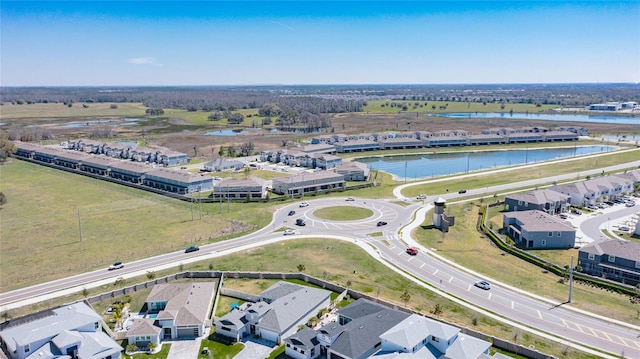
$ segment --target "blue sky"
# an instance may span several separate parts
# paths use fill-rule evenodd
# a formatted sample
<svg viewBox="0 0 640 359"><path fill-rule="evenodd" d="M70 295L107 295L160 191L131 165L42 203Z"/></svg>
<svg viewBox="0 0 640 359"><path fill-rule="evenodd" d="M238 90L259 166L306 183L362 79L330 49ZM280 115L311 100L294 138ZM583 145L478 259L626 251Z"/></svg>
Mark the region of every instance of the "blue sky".
<svg viewBox="0 0 640 359"><path fill-rule="evenodd" d="M315 2L311 1L223 1L2 1L0 5L0 85L8 86L248 85L263 84L420 84L640 82L640 1L408 1L404 2L366 1Z"/></svg>

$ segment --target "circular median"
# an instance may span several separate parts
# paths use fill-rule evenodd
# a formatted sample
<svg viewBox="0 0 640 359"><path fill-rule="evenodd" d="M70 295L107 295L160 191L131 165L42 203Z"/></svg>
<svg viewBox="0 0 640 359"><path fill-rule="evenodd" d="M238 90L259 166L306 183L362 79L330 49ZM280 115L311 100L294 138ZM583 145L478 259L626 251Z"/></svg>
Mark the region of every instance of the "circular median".
<svg viewBox="0 0 640 359"><path fill-rule="evenodd" d="M313 211L313 215L318 218L325 220L334 221L351 221L365 219L370 217L374 215L373 211L367 208L356 207L352 206L334 206L317 209Z"/></svg>

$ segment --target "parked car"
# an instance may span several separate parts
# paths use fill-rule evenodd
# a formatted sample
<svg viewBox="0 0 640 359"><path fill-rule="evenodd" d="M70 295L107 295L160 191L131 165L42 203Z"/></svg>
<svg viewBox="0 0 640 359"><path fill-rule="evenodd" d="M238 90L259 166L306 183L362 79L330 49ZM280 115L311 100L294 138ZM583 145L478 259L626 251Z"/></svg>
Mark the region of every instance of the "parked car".
<svg viewBox="0 0 640 359"><path fill-rule="evenodd" d="M310 205L306 202L303 202L299 204L299 207L306 207Z"/></svg>
<svg viewBox="0 0 640 359"><path fill-rule="evenodd" d="M459 194L463 194L467 192L467 190L466 189L462 189L458 191Z"/></svg>
<svg viewBox="0 0 640 359"><path fill-rule="evenodd" d="M618 228L619 232L620 231L628 232L630 229L631 228L625 225L619 225Z"/></svg>
<svg viewBox="0 0 640 359"><path fill-rule="evenodd" d="M284 235L294 235L296 234L295 230L288 229L284 231L283 234Z"/></svg>
<svg viewBox="0 0 640 359"><path fill-rule="evenodd" d="M625 204L626 207L631 207L635 206L635 202L633 201L627 201Z"/></svg>
<svg viewBox="0 0 640 359"><path fill-rule="evenodd" d="M568 217L569 216L565 213L562 213L558 216L562 219L567 219Z"/></svg>
<svg viewBox="0 0 640 359"><path fill-rule="evenodd" d="M419 252L419 250L415 247L409 247L406 249L406 253L413 256L417 255Z"/></svg>
<svg viewBox="0 0 640 359"><path fill-rule="evenodd" d="M305 219L299 218L296 221L296 225L301 226L305 226L306 224L304 220Z"/></svg>
<svg viewBox="0 0 640 359"><path fill-rule="evenodd" d="M123 268L124 266L123 262L118 261L109 266L108 269L109 271Z"/></svg>
<svg viewBox="0 0 640 359"><path fill-rule="evenodd" d="M421 194L417 196L416 199L420 200L428 198L427 197L427 195L425 194Z"/></svg>
<svg viewBox="0 0 640 359"><path fill-rule="evenodd" d="M291 216L295 214L296 212L293 210L292 210L288 212L288 216Z"/></svg>
<svg viewBox="0 0 640 359"><path fill-rule="evenodd" d="M577 209L573 209L572 208L571 213L578 215L580 215L583 213L579 210Z"/></svg>
<svg viewBox="0 0 640 359"><path fill-rule="evenodd" d="M382 226L387 225L387 222L383 221L379 221L378 223L377 221L377 226Z"/></svg>
<svg viewBox="0 0 640 359"><path fill-rule="evenodd" d="M475 286L484 290L490 290L490 284L488 282L484 281L477 281L479 282L475 282L474 285Z"/></svg>
<svg viewBox="0 0 640 359"><path fill-rule="evenodd" d="M189 253L197 251L199 251L199 247L197 246L192 246L188 247L185 251L185 253Z"/></svg>
<svg viewBox="0 0 640 359"><path fill-rule="evenodd" d="M345 201L355 201L355 198L351 197L349 197L345 199L347 200Z"/></svg>

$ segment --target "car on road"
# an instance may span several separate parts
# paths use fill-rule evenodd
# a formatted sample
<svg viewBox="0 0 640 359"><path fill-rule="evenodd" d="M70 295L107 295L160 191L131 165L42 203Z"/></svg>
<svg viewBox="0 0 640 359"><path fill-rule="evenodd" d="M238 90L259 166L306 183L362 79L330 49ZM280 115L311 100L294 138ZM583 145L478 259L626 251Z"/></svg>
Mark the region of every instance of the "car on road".
<svg viewBox="0 0 640 359"><path fill-rule="evenodd" d="M475 282L474 285L475 286L484 290L490 290L490 284L486 281L477 281L479 282Z"/></svg>
<svg viewBox="0 0 640 359"><path fill-rule="evenodd" d="M463 194L467 192L467 190L466 189L462 189L458 191L459 194Z"/></svg>
<svg viewBox="0 0 640 359"><path fill-rule="evenodd" d="M185 253L189 253L197 251L199 251L199 247L197 246L191 246L186 249L185 248Z"/></svg>
<svg viewBox="0 0 640 359"><path fill-rule="evenodd" d="M119 261L118 261L109 266L108 269L109 271L123 268L124 266L123 262Z"/></svg>
<svg viewBox="0 0 640 359"><path fill-rule="evenodd" d="M383 221L378 221L376 225L378 226L382 226L387 225L387 222Z"/></svg>
<svg viewBox="0 0 640 359"><path fill-rule="evenodd" d="M299 218L296 221L296 225L301 226L305 226L306 224L304 220L305 219Z"/></svg>
<svg viewBox="0 0 640 359"><path fill-rule="evenodd" d="M283 234L284 235L294 235L296 234L295 230L288 229L284 231Z"/></svg>
<svg viewBox="0 0 640 359"><path fill-rule="evenodd" d="M420 200L428 198L427 197L427 195L425 194L421 194L417 196L416 199Z"/></svg>
<svg viewBox="0 0 640 359"><path fill-rule="evenodd" d="M627 201L625 204L626 207L633 207L635 206L635 202L633 201Z"/></svg>
<svg viewBox="0 0 640 359"><path fill-rule="evenodd" d="M288 212L288 216L293 216L296 212L293 210L292 210Z"/></svg>
<svg viewBox="0 0 640 359"><path fill-rule="evenodd" d="M568 219L568 215L566 213L562 213L558 216L562 219Z"/></svg>
<svg viewBox="0 0 640 359"><path fill-rule="evenodd" d="M406 253L413 256L417 255L419 251L416 247L409 247L406 249Z"/></svg>
<svg viewBox="0 0 640 359"><path fill-rule="evenodd" d="M303 202L299 204L299 207L305 207L309 206L309 203L305 202Z"/></svg>
<svg viewBox="0 0 640 359"><path fill-rule="evenodd" d="M355 201L355 198L351 197L349 197L345 199L347 200L345 201Z"/></svg>
<svg viewBox="0 0 640 359"><path fill-rule="evenodd" d="M625 225L620 225L619 227L618 225L618 230L621 231L628 232L630 229L631 228Z"/></svg>

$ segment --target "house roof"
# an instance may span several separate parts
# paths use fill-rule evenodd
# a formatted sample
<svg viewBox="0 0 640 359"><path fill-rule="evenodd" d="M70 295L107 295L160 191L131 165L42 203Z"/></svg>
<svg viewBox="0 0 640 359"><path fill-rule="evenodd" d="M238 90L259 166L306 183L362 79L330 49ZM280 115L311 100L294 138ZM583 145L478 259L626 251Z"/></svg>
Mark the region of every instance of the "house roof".
<svg viewBox="0 0 640 359"><path fill-rule="evenodd" d="M634 261L640 262L640 243L615 239L609 239L609 240L593 242L580 248L578 251L597 255L601 256L604 255L609 255Z"/></svg>
<svg viewBox="0 0 640 359"><path fill-rule="evenodd" d="M576 231L569 223L569 222L548 214L544 212L536 210L532 210L530 211L526 211L508 212L504 214L504 218L514 218L523 223L519 226L529 232L536 231Z"/></svg>
<svg viewBox="0 0 640 359"><path fill-rule="evenodd" d="M421 343L424 338L431 335L441 339L448 340L456 336L460 330L453 326L444 323L440 323L428 318L413 314L411 315L380 336L380 338L394 343L405 348L412 348Z"/></svg>
<svg viewBox="0 0 640 359"><path fill-rule="evenodd" d="M178 182L185 183L194 183L208 181L214 181L211 177L188 172L180 171L160 167L148 172L147 173L146 177L149 178L153 177L162 179L171 180Z"/></svg>
<svg viewBox="0 0 640 359"><path fill-rule="evenodd" d="M296 324L312 310L318 307L330 299L330 292L326 290L305 286L295 285L298 289L287 294L278 297L275 301L271 303L271 307L259 323L259 327L279 333L285 332Z"/></svg>
<svg viewBox="0 0 640 359"><path fill-rule="evenodd" d="M175 326L202 324L208 317L215 289L215 282L191 282L189 283L159 284L154 286L146 301L149 302L167 302L165 309L159 312L158 319L173 318Z"/></svg>
<svg viewBox="0 0 640 359"><path fill-rule="evenodd" d="M232 327L236 329L243 327L248 321L245 317L245 312L238 310L233 310L215 322L221 324L225 326Z"/></svg>
<svg viewBox="0 0 640 359"><path fill-rule="evenodd" d="M288 337L284 341L293 345L298 348L309 350L319 344L316 331L308 327L305 328L298 332Z"/></svg>
<svg viewBox="0 0 640 359"><path fill-rule="evenodd" d="M372 358L379 359L438 359L442 358L436 353L439 353L436 349L435 353L428 349L428 347L424 346L415 352L385 352L381 351L373 355Z"/></svg>
<svg viewBox="0 0 640 359"><path fill-rule="evenodd" d="M448 347L445 354L441 359L477 358L491 347L491 343L470 336L465 334L461 333L452 345Z"/></svg>
<svg viewBox="0 0 640 359"><path fill-rule="evenodd" d="M53 309L48 316L18 325L4 329L0 334L0 336L12 352L18 347L44 340L50 340L66 330L75 330L78 328L92 325L93 323L102 321L101 316L96 313L83 302L78 302L70 305Z"/></svg>
<svg viewBox="0 0 640 359"><path fill-rule="evenodd" d="M353 358L358 357L375 346L380 340L380 335L396 325L409 316L409 314L391 309L383 309L383 310L357 318L348 323L344 326L344 330L337 338L331 346L331 349L344 356Z"/></svg>
<svg viewBox="0 0 640 359"><path fill-rule="evenodd" d="M135 318L132 322L130 329L127 332L127 337L140 336L153 336L157 335L161 332L162 328L154 325L155 320L146 318Z"/></svg>
<svg viewBox="0 0 640 359"><path fill-rule="evenodd" d="M351 319L355 319L376 313L388 309L386 307L380 304L364 299L359 299L353 303L337 311L337 314Z"/></svg>
<svg viewBox="0 0 640 359"><path fill-rule="evenodd" d="M559 192L548 189L541 189L539 190L529 191L529 192L507 195L506 198L515 200L522 201L534 204L545 204L550 202L563 201L569 200L570 196Z"/></svg>
<svg viewBox="0 0 640 359"><path fill-rule="evenodd" d="M236 188L257 187L261 187L264 185L257 179L252 177L248 178L237 178L229 177L223 179L219 181L214 182L214 188L220 188L215 192L224 192L224 188L228 187L231 188Z"/></svg>
<svg viewBox="0 0 640 359"><path fill-rule="evenodd" d="M300 285L295 284L283 281L279 281L268 288L258 295L265 300L269 302L285 296L294 292L300 290Z"/></svg>

